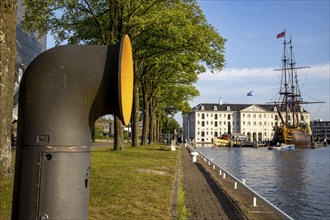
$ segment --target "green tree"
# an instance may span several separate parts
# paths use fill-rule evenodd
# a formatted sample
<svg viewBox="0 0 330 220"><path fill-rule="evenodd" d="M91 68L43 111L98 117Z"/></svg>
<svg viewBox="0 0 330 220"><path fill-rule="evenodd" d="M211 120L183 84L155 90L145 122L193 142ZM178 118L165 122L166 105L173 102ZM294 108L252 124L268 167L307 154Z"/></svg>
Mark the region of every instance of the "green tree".
<svg viewBox="0 0 330 220"><path fill-rule="evenodd" d="M0 98L0 146L0 161L1 165L0 174L2 176L7 176L11 174L12 170L11 137L12 114L13 108L13 102L14 80L15 65L16 57L16 0L4 0L0 2Z"/></svg>
<svg viewBox="0 0 330 220"><path fill-rule="evenodd" d="M172 117L167 117L164 119L164 123L162 132L168 136L170 135L173 140L174 137L174 133L179 131L180 127L179 123Z"/></svg>
<svg viewBox="0 0 330 220"><path fill-rule="evenodd" d="M188 87L197 80L197 75L205 70L204 64L212 70L222 68L224 63L223 48L225 40L207 23L205 18L197 4L193 0L192 3L178 2L167 7L160 8L157 13L151 14L149 19L153 22L147 22L148 18L139 23L149 32L136 40L137 47L140 47L138 59L143 61L139 69L140 83L143 101L141 101L143 116L143 123L142 144L146 143L147 138L151 135L154 121L154 116L150 115L156 111L151 108L157 107L159 98L164 89L174 89L170 84L180 86L184 85ZM182 106L173 110L172 114L180 110L184 110L185 105L182 103L187 103L189 95L199 94L195 92L189 94L188 97L176 99L172 90L172 95L170 99L177 107Z"/></svg>

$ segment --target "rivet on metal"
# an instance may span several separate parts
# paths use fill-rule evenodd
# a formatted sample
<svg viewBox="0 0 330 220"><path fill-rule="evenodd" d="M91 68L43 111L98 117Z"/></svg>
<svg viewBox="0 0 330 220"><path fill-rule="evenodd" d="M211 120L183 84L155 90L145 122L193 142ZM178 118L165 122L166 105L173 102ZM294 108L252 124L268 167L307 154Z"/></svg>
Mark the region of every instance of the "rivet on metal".
<svg viewBox="0 0 330 220"><path fill-rule="evenodd" d="M47 214L43 214L40 216L40 220L48 220L49 218Z"/></svg>

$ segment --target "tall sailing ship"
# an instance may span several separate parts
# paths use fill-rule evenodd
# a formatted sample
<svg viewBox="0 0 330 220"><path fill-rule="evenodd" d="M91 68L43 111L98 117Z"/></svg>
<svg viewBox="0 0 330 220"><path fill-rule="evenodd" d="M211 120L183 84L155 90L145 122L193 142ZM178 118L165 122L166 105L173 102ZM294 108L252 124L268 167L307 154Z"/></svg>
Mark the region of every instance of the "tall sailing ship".
<svg viewBox="0 0 330 220"><path fill-rule="evenodd" d="M281 97L279 101L275 103L277 110L281 123L280 125L276 125L274 129L274 136L271 144L276 145L284 143L285 144L293 144L297 147L310 147L312 140L312 131L308 122L305 121L301 113L305 110L300 106L303 104L308 104L313 102L304 102L301 95L298 83L298 77L297 73L299 69L308 68L311 67L298 67L297 68L293 51L292 38L287 43L286 38L284 30L283 32L277 35L277 38L284 38L283 47L282 68L277 70L282 72L280 92L279 93Z"/></svg>

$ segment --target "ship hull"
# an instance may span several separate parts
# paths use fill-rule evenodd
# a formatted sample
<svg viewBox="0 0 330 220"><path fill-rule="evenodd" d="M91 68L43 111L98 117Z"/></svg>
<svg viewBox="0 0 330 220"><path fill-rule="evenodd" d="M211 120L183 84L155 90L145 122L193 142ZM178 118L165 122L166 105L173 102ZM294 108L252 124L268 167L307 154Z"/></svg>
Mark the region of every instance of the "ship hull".
<svg viewBox="0 0 330 220"><path fill-rule="evenodd" d="M275 132L271 145L275 145L278 143L293 144L298 148L309 148L311 145L311 135L306 132L306 131L294 129L287 129L287 132L284 132L283 129L277 129Z"/></svg>

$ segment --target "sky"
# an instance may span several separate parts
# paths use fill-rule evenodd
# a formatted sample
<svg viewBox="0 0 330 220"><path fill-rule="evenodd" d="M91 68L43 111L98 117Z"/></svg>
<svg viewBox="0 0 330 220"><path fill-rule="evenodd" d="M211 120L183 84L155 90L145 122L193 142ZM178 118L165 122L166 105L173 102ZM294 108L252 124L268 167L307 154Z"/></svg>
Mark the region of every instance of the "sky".
<svg viewBox="0 0 330 220"><path fill-rule="evenodd" d="M280 80L281 72L273 70L280 68L282 64L283 38L276 39L276 35L286 30L286 39L292 38L297 66L311 66L298 72L298 77L303 99L307 101L326 101L322 104L304 105L305 109L310 112L312 120L321 119L330 121L330 103L329 92L330 81L329 10L329 0L322 0L304 1L300 0L290 1L272 1L202 0L198 1L208 21L227 41L225 45L225 53L226 65L221 71L213 74L208 71L200 75L198 81L195 85L200 92L200 96L189 102L192 108L200 103L219 103L220 96L223 103L248 104L263 104L277 100L280 87ZM181 123L182 119L181 114L175 114L176 120ZM253 89L254 96L246 96Z"/></svg>
<svg viewBox="0 0 330 220"><path fill-rule="evenodd" d="M220 35L226 39L225 50L226 65L220 72L212 74L208 71L200 75L198 81L195 85L201 94L189 102L192 108L200 103L219 103L220 96L223 103L246 104L262 104L275 101L278 96L281 72L273 70L281 67L283 44L283 38L276 39L276 35L285 30L287 39L292 38L297 66L309 66L312 68L302 69L298 74L302 94L305 101L313 101L318 100L327 102L323 104L303 105L305 109L310 112L312 120L321 119L330 121L330 44L330 35L329 15L330 5L329 0L313 0L309 1L299 0L280 0L276 1L262 0L258 1L244 0L199 0L198 2L209 24L213 25ZM174 116L181 125L182 116L180 112ZM48 48L54 45L53 38L49 37ZM254 96L246 96L253 89Z"/></svg>

